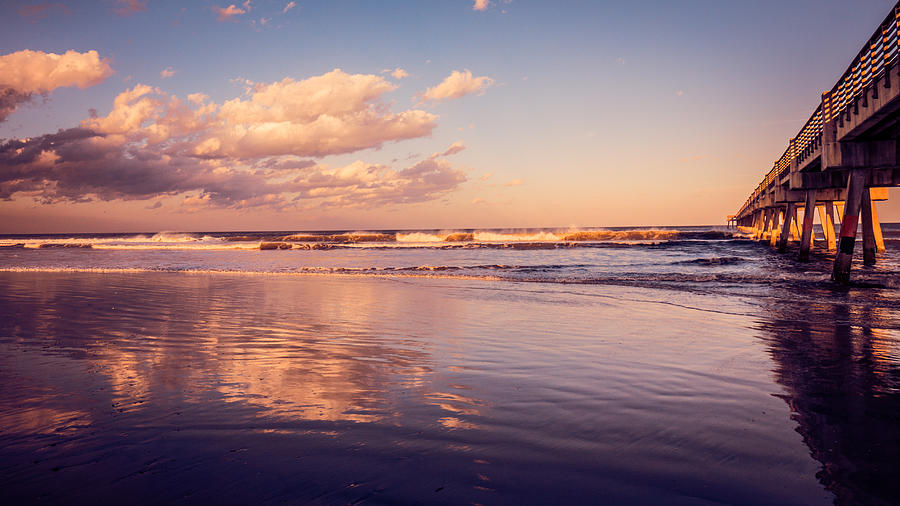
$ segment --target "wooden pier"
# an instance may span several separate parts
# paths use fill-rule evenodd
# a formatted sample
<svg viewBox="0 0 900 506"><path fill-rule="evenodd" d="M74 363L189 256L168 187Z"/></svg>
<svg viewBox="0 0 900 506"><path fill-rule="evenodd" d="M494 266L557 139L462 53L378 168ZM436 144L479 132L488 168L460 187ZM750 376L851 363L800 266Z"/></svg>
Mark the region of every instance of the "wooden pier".
<svg viewBox="0 0 900 506"><path fill-rule="evenodd" d="M799 260L807 261L814 241L813 220L817 211L824 231L824 245L835 255L832 279L840 283L849 283L851 263L860 223L863 242L863 263L874 264L884 245L875 202L888 200L888 187L900 186L900 32L900 2L898 2L833 87L823 93L820 104L737 213L728 220L740 230L785 252L789 241L799 242ZM835 223L841 228L835 234Z"/></svg>

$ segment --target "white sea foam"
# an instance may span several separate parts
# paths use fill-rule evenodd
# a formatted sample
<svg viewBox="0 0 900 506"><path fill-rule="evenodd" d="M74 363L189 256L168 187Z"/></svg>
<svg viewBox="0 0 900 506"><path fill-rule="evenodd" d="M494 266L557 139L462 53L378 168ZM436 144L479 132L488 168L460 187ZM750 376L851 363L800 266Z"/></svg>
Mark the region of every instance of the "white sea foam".
<svg viewBox="0 0 900 506"><path fill-rule="evenodd" d="M400 248L417 247L494 247L507 244L511 247L524 247L526 243L541 244L609 243L638 244L684 239L690 240L696 234L722 234L722 238L733 236L722 232L685 232L677 230L643 229L610 230L596 229L550 229L526 231L512 230L443 231L377 232L299 233L285 234L258 232L243 234L196 234L176 232L161 232L150 235L44 237L29 237L0 239L0 247L49 248L80 248L133 250L167 249L172 250L222 250L311 249L310 245L320 245L325 249L333 247L375 248L396 247Z"/></svg>

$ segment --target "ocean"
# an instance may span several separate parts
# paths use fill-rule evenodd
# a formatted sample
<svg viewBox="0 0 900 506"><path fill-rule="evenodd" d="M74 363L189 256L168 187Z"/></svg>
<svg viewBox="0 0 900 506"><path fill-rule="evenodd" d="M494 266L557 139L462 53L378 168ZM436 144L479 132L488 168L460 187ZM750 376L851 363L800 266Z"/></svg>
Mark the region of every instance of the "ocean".
<svg viewBox="0 0 900 506"><path fill-rule="evenodd" d="M830 282L831 256L818 241L809 263L797 262L795 248L784 255L727 227L229 232L35 235L0 236L0 503L32 503L594 504L598 503L689 504L890 504L900 500L895 470L900 439L900 224L883 224L887 250L874 266L863 266L859 240L849 287Z"/></svg>

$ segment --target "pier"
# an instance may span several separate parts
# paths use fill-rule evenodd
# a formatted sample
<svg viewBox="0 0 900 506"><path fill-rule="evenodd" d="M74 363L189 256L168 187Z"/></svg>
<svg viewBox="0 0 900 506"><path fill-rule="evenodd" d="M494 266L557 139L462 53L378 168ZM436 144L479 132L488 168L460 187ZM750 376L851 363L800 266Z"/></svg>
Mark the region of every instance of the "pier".
<svg viewBox="0 0 900 506"><path fill-rule="evenodd" d="M834 254L833 281L844 284L849 283L852 258L859 229L861 229L864 264L876 264L878 253L885 252L876 203L888 199L888 188L900 186L900 46L900 2L898 2L872 35L831 89L822 93L821 102L795 137L791 138L786 149L736 214L728 217L728 222L759 241L766 241L781 252L787 251L789 240L798 243L799 260L806 261L814 244L813 215L818 214L824 232L823 245Z"/></svg>

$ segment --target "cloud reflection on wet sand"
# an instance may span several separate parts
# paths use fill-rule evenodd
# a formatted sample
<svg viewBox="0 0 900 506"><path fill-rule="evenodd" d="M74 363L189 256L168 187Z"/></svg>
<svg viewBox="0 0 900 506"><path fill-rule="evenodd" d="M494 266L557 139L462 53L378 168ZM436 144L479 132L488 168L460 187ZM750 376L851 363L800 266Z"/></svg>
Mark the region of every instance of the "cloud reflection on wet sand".
<svg viewBox="0 0 900 506"><path fill-rule="evenodd" d="M714 308L704 295L620 288L610 297L606 287L528 286L482 281L217 275L174 273L22 273L1 273L0 296L9 310L0 323L0 380L11 387L0 398L0 455L10 498L84 502L141 498L138 502L420 501L493 503L506 500L583 502L601 496L620 501L672 501L699 496L715 501L828 502L828 496L814 476L818 465L795 430L788 405L772 395L783 391L771 380L772 358L743 301L719 299Z"/></svg>

